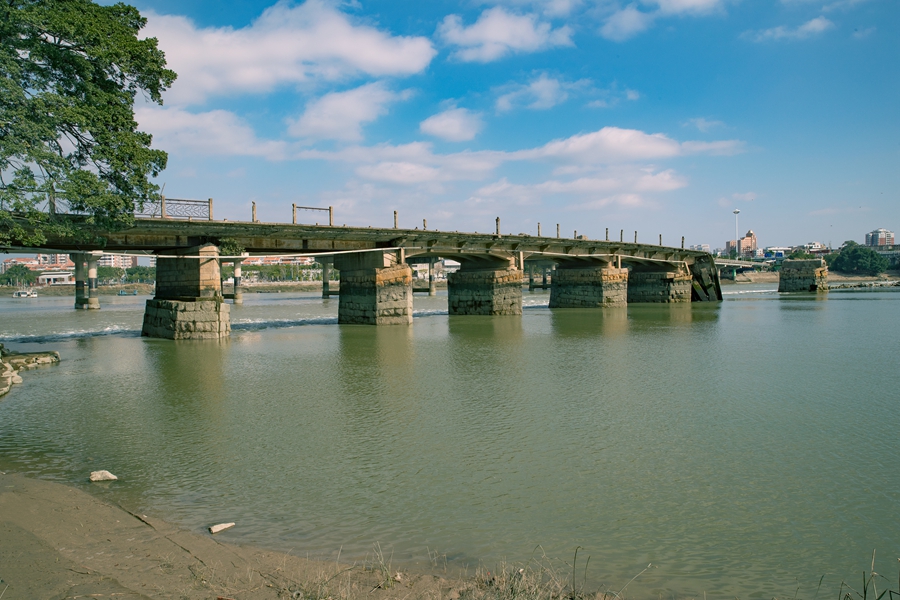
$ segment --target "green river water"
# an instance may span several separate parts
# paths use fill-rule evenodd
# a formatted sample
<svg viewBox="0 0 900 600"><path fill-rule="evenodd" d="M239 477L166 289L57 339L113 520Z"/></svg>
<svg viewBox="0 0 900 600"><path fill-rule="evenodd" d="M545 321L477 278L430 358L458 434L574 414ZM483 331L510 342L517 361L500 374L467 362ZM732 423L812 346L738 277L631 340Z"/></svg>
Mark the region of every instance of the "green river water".
<svg viewBox="0 0 900 600"><path fill-rule="evenodd" d="M820 596L833 599L842 578L857 584L877 549L877 569L896 584L900 539L900 318L900 290L836 290L826 294L778 295L772 284L728 286L723 303L592 310L549 310L547 292L526 293L523 317L448 317L445 296L416 297L413 326L337 326L337 298L325 301L313 294L247 294L244 306L232 307L233 336L227 342L173 342L139 337L144 297L101 297L102 311L74 311L72 298L0 299L0 342L17 351L59 350L62 364L24 373L25 381L0 400L0 468L70 484L197 532L218 521L238 523L222 539L324 558L363 562L378 543L397 565L429 566L428 553L436 553L453 570L547 555L565 568L579 545L579 580L588 555L587 587L617 591L649 565L626 590L630 597L812 598L823 575ZM121 478L115 484L88 485L88 472L107 468Z"/></svg>

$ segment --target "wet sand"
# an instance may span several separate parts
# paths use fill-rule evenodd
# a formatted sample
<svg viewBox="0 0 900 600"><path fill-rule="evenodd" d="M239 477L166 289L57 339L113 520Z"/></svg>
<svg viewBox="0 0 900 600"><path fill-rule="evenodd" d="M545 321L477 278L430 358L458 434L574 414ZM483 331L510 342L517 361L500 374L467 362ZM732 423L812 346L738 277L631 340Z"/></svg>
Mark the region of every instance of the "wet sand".
<svg viewBox="0 0 900 600"><path fill-rule="evenodd" d="M227 531L214 536L180 530L164 522L111 505L73 487L8 473L0 475L0 597L4 600L47 598L184 598L189 599L242 598L458 598L471 584L432 575L389 572L377 562L367 565L350 565L316 560L227 543ZM115 485L114 481L91 485Z"/></svg>

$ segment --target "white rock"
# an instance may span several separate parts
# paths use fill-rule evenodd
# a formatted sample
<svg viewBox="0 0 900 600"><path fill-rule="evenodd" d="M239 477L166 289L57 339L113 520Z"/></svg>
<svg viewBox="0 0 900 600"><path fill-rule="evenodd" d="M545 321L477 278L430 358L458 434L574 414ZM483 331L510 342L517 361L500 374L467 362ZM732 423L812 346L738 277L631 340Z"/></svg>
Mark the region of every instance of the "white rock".
<svg viewBox="0 0 900 600"><path fill-rule="evenodd" d="M232 523L223 523L211 526L209 530L211 534L215 534L220 532L231 528L235 526L235 523L231 522Z"/></svg>
<svg viewBox="0 0 900 600"><path fill-rule="evenodd" d="M95 471L90 474L90 481L94 482L105 481L114 481L118 479L117 477L108 471L104 470L99 471Z"/></svg>
<svg viewBox="0 0 900 600"><path fill-rule="evenodd" d="M11 376L10 380L12 384L19 384L23 383L23 381L22 377L16 374Z"/></svg>

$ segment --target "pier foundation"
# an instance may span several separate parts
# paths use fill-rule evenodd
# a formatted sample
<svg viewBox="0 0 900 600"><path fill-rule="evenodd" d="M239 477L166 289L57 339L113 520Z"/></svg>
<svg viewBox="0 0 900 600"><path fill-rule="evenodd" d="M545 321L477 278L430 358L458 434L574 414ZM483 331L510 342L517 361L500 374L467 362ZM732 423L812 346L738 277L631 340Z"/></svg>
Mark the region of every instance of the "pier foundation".
<svg viewBox="0 0 900 600"><path fill-rule="evenodd" d="M173 339L220 339L230 336L230 318L229 305L224 303L220 287L220 267L218 259L218 248L212 243L178 252L184 257L159 257L156 264L156 296L146 303L142 332L143 336Z"/></svg>
<svg viewBox="0 0 900 600"><path fill-rule="evenodd" d="M409 265L400 263L397 254L393 252L366 252L336 255L334 259L334 266L339 270L340 286L338 313L338 323L345 324L388 325L407 325L412 323L413 305L412 272Z"/></svg>
<svg viewBox="0 0 900 600"><path fill-rule="evenodd" d="M803 259L799 260L785 259L782 264L779 274L779 292L828 292L828 270L827 265L823 259Z"/></svg>
<svg viewBox="0 0 900 600"><path fill-rule="evenodd" d="M522 298L523 272L516 268L467 268L463 262L460 270L448 276L449 315L522 315Z"/></svg>
<svg viewBox="0 0 900 600"><path fill-rule="evenodd" d="M632 270L628 277L627 303L670 303L691 302L692 294L692 276L689 272L680 270L652 272Z"/></svg>
<svg viewBox="0 0 900 600"><path fill-rule="evenodd" d="M622 306L626 304L629 287L628 270L607 265L571 266L562 263L557 266L551 282L550 308L590 308L608 306Z"/></svg>

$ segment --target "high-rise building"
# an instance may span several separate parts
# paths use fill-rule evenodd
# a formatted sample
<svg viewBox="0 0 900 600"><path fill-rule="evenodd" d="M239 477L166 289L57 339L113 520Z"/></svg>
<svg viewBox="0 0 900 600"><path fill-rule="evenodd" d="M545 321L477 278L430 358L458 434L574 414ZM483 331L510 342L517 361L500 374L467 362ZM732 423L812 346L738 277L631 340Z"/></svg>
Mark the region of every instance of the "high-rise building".
<svg viewBox="0 0 900 600"><path fill-rule="evenodd" d="M105 266L126 269L135 266L136 257L117 255L102 255L98 261L98 266Z"/></svg>
<svg viewBox="0 0 900 600"><path fill-rule="evenodd" d="M865 239L865 246L885 246L894 245L894 233L883 228L880 228L866 234Z"/></svg>
<svg viewBox="0 0 900 600"><path fill-rule="evenodd" d="M745 236L736 241L732 240L727 241L725 251L728 256L736 249L739 256L746 256L750 257L755 256L757 248L757 238L755 234L752 230L749 230Z"/></svg>

